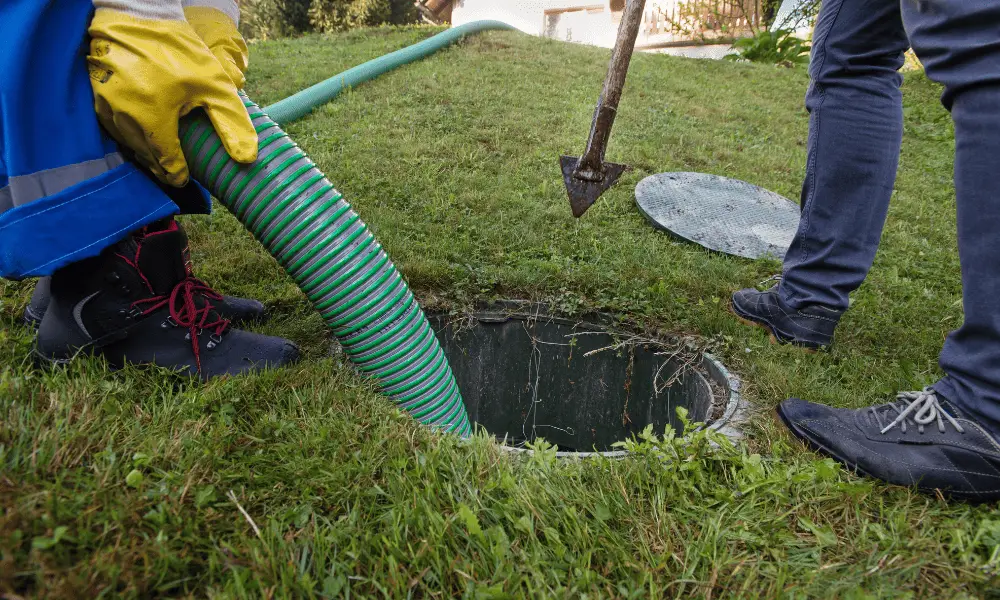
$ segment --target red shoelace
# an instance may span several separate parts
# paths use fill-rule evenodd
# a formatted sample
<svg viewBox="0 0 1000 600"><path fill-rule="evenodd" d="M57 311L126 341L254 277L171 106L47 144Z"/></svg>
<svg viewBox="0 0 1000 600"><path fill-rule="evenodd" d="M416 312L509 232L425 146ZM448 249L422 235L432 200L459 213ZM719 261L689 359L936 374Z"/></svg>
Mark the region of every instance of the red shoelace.
<svg viewBox="0 0 1000 600"><path fill-rule="evenodd" d="M218 316L210 300L221 301L223 297L198 278L189 275L175 286L169 295L163 295L142 299L132 303L132 306L141 310L144 317L165 307L169 307L169 315L176 325L188 329L197 368L201 372L199 337L202 332L208 330L218 338L230 327L230 321ZM203 298L203 306L199 308L194 300L199 296ZM214 313L215 319L210 321L210 319Z"/></svg>
<svg viewBox="0 0 1000 600"><path fill-rule="evenodd" d="M198 371L202 371L200 356L199 335L206 330L210 330L217 339L230 327L230 321L222 318L215 312L215 320L208 321L215 309L211 301L222 301L223 297L204 282L193 275L190 262L189 250L186 245L182 250L182 256L187 277L175 285L170 294L153 296L133 302L131 306L140 310L143 317L168 306L170 318L177 326L187 328ZM136 271L149 291L153 294L153 288L149 280L139 267L144 241L151 237L176 232L180 227L172 219L164 228L151 232L148 227L144 228L135 236L136 246L134 255L131 259L119 253L116 254ZM201 297L203 306L199 309L195 301L196 297ZM221 339L211 341L218 343Z"/></svg>

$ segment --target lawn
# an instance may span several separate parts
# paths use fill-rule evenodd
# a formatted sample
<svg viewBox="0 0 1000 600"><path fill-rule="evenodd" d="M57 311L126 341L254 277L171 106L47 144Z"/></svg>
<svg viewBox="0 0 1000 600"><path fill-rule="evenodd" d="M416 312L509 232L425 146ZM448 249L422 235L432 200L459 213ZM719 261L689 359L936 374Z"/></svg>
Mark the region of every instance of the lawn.
<svg viewBox="0 0 1000 600"><path fill-rule="evenodd" d="M0 597L343 597L732 597L939 598L988 597L1000 574L1000 521L992 507L951 503L855 477L794 442L774 420L772 408L790 395L842 406L864 406L938 379L937 354L946 333L962 321L951 170L954 134L935 85L917 72L905 78L906 132L900 174L881 251L830 352L812 355L771 345L762 331L745 327L725 310L730 292L775 274L780 264L724 257L654 232L634 207L632 189L641 178L660 171L691 170L737 177L796 199L806 154L805 70L655 56L636 56L608 157L636 168L580 220L572 219L556 160L561 153L581 153L609 53L496 31L483 34L346 94L287 129L355 206L393 258L424 305L458 311L500 297L548 301L569 315L600 309L651 329L698 336L743 379L745 394L757 407L745 444L713 450L704 438L637 441L630 460L556 461L549 451L527 458L508 455L484 434L467 443L431 433L395 411L330 350L326 329L289 278L228 213L186 219L198 273L224 292L265 300L275 318L257 330L292 338L306 349L305 361L290 369L200 385L152 368L109 373L100 360L81 359L65 371L38 371L30 360L32 334L19 324L32 284L0 282ZM263 106L350 66L428 37L434 28L374 30L254 44L248 93Z"/></svg>

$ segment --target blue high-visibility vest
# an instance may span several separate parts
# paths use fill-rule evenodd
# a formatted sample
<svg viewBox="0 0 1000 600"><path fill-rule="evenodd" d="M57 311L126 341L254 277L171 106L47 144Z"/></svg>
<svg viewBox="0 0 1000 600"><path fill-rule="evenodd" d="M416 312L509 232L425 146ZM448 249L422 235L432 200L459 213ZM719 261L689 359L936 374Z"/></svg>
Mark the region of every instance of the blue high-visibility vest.
<svg viewBox="0 0 1000 600"><path fill-rule="evenodd" d="M93 14L91 0L1 0L0 5L0 277L16 279L48 275L63 266L95 255L140 227L179 212L207 212L211 205L208 193L197 183L182 189L168 188L128 160L115 143L98 125L86 59L89 44L87 29Z"/></svg>

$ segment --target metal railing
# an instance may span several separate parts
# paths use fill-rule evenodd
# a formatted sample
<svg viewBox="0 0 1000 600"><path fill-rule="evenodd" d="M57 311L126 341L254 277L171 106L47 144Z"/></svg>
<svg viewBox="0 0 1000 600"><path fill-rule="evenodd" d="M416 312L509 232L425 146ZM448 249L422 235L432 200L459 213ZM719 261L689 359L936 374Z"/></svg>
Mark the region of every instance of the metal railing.
<svg viewBox="0 0 1000 600"><path fill-rule="evenodd" d="M670 38L675 41L697 41L723 38L730 39L748 34L764 27L761 0L647 0L642 33L646 43L652 43L655 38Z"/></svg>

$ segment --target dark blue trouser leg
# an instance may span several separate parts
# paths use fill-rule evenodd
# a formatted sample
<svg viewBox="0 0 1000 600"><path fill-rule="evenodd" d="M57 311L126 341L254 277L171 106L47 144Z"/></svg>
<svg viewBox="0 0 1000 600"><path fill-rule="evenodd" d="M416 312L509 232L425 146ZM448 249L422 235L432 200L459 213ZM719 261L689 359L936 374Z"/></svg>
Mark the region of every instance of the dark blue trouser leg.
<svg viewBox="0 0 1000 600"><path fill-rule="evenodd" d="M815 31L810 73L812 81L805 101L810 114L807 172L802 193L802 216L800 227L784 260L784 277L779 289L782 300L795 310L814 303L842 311L848 307L850 293L860 286L874 261L895 180L902 135L901 67L909 45L900 15L899 0L824 0Z"/></svg>
<svg viewBox="0 0 1000 600"><path fill-rule="evenodd" d="M902 12L911 41L930 78L946 86L942 101L952 114L956 140L955 182L958 217L958 241L961 264L965 319L962 327L948 337L939 362L947 376L935 386L939 393L976 417L996 435L1000 432L1000 184L997 179L1000 172L1000 2L993 0L902 0Z"/></svg>

